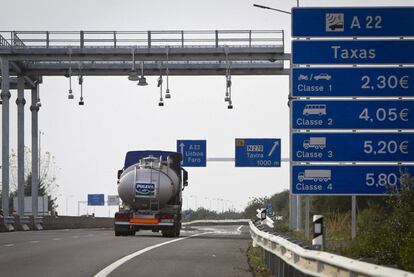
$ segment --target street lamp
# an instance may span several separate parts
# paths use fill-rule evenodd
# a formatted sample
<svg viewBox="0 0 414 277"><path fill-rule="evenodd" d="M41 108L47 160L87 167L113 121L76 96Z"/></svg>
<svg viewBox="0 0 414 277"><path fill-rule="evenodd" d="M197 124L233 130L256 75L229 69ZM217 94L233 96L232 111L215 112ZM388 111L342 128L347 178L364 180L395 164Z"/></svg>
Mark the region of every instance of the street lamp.
<svg viewBox="0 0 414 277"><path fill-rule="evenodd" d="M253 6L259 8L272 10L287 14L291 14L291 12L286 11L279 9L273 8L266 6L255 4L253 4ZM297 0L297 6L299 6L299 0Z"/></svg>
<svg viewBox="0 0 414 277"><path fill-rule="evenodd" d="M71 57L72 53L72 49L70 46L69 51L69 84L68 99L74 99L74 96L72 90L72 84L71 80L72 76Z"/></svg>
<svg viewBox="0 0 414 277"><path fill-rule="evenodd" d="M135 47L134 47L131 49L132 53L132 66L130 74L129 72L128 80L133 81L138 81L139 79L138 73L135 68Z"/></svg>
<svg viewBox="0 0 414 277"><path fill-rule="evenodd" d="M40 130L39 131L39 143L38 150L39 148L38 157L38 175L39 185L41 181L41 136L45 134L45 133Z"/></svg>
<svg viewBox="0 0 414 277"><path fill-rule="evenodd" d="M195 202L195 210L197 210L197 196L193 195L190 195L190 198L194 198Z"/></svg>
<svg viewBox="0 0 414 277"><path fill-rule="evenodd" d="M81 75L79 75L78 82L80 86L80 90L81 94L80 97L79 106L83 106L84 105L83 90L83 76Z"/></svg>
<svg viewBox="0 0 414 277"><path fill-rule="evenodd" d="M141 61L141 78L140 76L139 81L137 85L140 86L146 86L149 84L146 82L146 78L144 76L144 61Z"/></svg>
<svg viewBox="0 0 414 277"><path fill-rule="evenodd" d="M69 198L71 198L75 196L73 195L69 195L69 197L66 197L66 216L70 215L68 213L68 202Z"/></svg>
<svg viewBox="0 0 414 277"><path fill-rule="evenodd" d="M207 201L209 201L209 212L211 209L211 198L205 197L204 199Z"/></svg>

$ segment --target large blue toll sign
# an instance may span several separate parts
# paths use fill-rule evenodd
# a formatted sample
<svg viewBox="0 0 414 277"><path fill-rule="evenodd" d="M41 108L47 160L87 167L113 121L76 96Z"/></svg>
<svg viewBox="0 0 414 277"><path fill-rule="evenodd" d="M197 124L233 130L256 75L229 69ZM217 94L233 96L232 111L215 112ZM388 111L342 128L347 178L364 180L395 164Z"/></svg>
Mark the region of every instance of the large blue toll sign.
<svg viewBox="0 0 414 277"><path fill-rule="evenodd" d="M295 64L414 64L414 40L336 40L332 41L322 40L294 40L292 43L292 63Z"/></svg>
<svg viewBox="0 0 414 277"><path fill-rule="evenodd" d="M104 194L88 194L88 206L104 206L105 203Z"/></svg>
<svg viewBox="0 0 414 277"><path fill-rule="evenodd" d="M361 195L380 195L394 193L399 193L401 186L400 180L402 176L414 173L414 166L366 165L355 166L327 165L322 166L320 165L293 165L291 173L292 194L302 194L333 195L331 194L344 195L349 194L353 195L357 194Z"/></svg>
<svg viewBox="0 0 414 277"><path fill-rule="evenodd" d="M292 84L292 96L297 97L353 97L357 96L368 97L398 97L403 96L414 97L414 68L406 68L400 67L386 68L382 67L374 68L371 67L367 68L321 68L297 67L292 69L292 76L291 80Z"/></svg>
<svg viewBox="0 0 414 277"><path fill-rule="evenodd" d="M235 167L280 167L281 159L281 140L279 139L266 138L262 139L247 139L237 138L235 141Z"/></svg>
<svg viewBox="0 0 414 277"><path fill-rule="evenodd" d="M183 157L182 166L191 167L206 167L206 155L207 157L206 148L206 140L177 140L177 152L182 153Z"/></svg>
<svg viewBox="0 0 414 277"><path fill-rule="evenodd" d="M410 129L414 129L414 100L375 100L371 101L367 100L293 100L292 107L292 128L295 129Z"/></svg>
<svg viewBox="0 0 414 277"><path fill-rule="evenodd" d="M346 8L337 7L333 8L292 8L292 36L295 37L378 37L391 36L397 37L410 36L414 36L414 7L352 7Z"/></svg>
<svg viewBox="0 0 414 277"><path fill-rule="evenodd" d="M414 133L294 133L292 136L292 161L299 162L414 162Z"/></svg>

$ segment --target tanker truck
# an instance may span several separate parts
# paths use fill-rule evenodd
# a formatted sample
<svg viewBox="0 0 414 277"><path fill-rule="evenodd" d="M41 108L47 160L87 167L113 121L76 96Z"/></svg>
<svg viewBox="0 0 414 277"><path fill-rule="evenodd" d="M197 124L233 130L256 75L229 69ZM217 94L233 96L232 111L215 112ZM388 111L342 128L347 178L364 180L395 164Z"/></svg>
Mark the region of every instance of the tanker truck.
<svg viewBox="0 0 414 277"><path fill-rule="evenodd" d="M181 224L182 192L188 184L188 174L186 170L181 167L182 153L163 151L130 151L126 153L124 167L118 171L118 192L119 196L122 201L122 205L119 210L115 215L114 228L115 236L133 236L138 230L151 230L154 232L161 232L164 237L178 237L180 234Z"/></svg>

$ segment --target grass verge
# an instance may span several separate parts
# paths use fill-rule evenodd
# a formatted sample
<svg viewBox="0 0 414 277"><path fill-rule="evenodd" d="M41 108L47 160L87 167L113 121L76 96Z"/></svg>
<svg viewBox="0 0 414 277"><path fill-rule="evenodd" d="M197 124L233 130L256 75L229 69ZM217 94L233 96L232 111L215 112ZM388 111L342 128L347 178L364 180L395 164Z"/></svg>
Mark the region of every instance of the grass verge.
<svg viewBox="0 0 414 277"><path fill-rule="evenodd" d="M262 256L260 247L254 247L252 246L252 242L250 242L247 251L247 258L250 269L254 277L268 277L272 276L270 271L267 267L264 261Z"/></svg>

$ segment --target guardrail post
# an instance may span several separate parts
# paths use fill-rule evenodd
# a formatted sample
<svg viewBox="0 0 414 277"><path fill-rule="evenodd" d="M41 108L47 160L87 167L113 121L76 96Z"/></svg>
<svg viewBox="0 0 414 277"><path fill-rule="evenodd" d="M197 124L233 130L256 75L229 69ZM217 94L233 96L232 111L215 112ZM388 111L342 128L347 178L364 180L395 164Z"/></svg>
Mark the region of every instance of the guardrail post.
<svg viewBox="0 0 414 277"><path fill-rule="evenodd" d="M252 45L252 32L253 31L249 30L249 47L253 46Z"/></svg>
<svg viewBox="0 0 414 277"><path fill-rule="evenodd" d="M84 46L84 31L80 31L80 48L83 48Z"/></svg>
<svg viewBox="0 0 414 277"><path fill-rule="evenodd" d="M148 47L149 48L151 48L151 31L148 31L147 35Z"/></svg>
<svg viewBox="0 0 414 277"><path fill-rule="evenodd" d="M219 44L219 39L218 30L215 30L215 47L218 48Z"/></svg>
<svg viewBox="0 0 414 277"><path fill-rule="evenodd" d="M48 49L50 44L49 39L49 31L46 31L46 46Z"/></svg>
<svg viewBox="0 0 414 277"><path fill-rule="evenodd" d="M312 244L321 250L325 249L324 248L324 240L323 235L324 231L323 220L323 216L321 215L314 215L313 218L314 235L313 236Z"/></svg>
<svg viewBox="0 0 414 277"><path fill-rule="evenodd" d="M181 47L184 47L184 32L182 29L181 34Z"/></svg>
<svg viewBox="0 0 414 277"><path fill-rule="evenodd" d="M117 42L116 31L114 31L113 34L114 48L118 47L117 46Z"/></svg>

